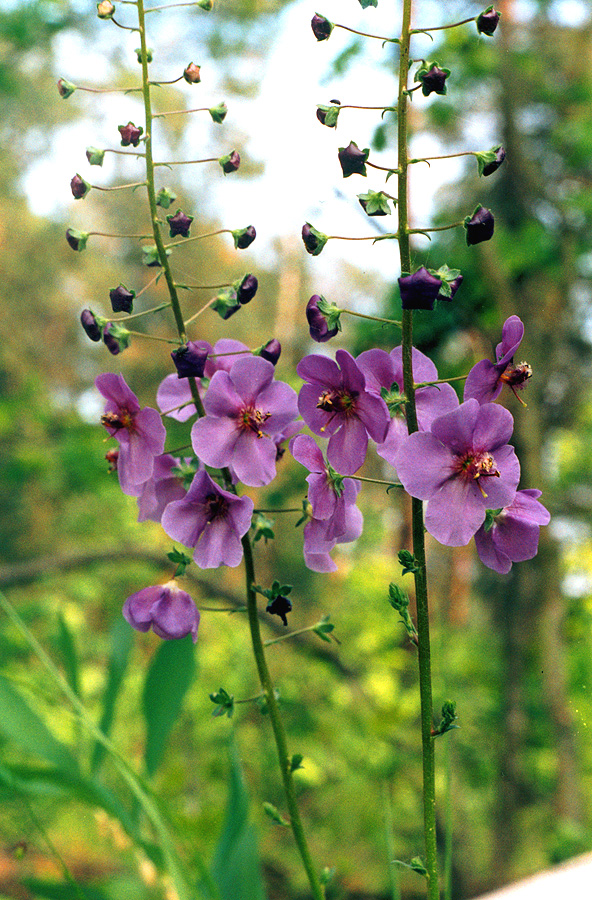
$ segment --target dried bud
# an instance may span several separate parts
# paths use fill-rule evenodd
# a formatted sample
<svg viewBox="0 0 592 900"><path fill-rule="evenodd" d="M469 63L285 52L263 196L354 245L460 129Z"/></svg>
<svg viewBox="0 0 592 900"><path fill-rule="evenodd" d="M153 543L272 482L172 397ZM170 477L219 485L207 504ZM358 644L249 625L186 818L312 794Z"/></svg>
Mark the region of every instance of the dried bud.
<svg viewBox="0 0 592 900"><path fill-rule="evenodd" d="M467 245L471 246L490 239L494 232L494 217L491 211L478 205L471 217L467 216L464 221L464 226L466 230L466 237Z"/></svg>
<svg viewBox="0 0 592 900"><path fill-rule="evenodd" d="M204 374L204 370L208 355L212 350L211 345L205 341L190 341L172 352L171 356L177 370L178 377L181 378L191 377L202 378Z"/></svg>
<svg viewBox="0 0 592 900"><path fill-rule="evenodd" d="M240 166L240 155L236 150L232 150L228 155L221 157L218 161L225 175L237 171Z"/></svg>
<svg viewBox="0 0 592 900"><path fill-rule="evenodd" d="M256 229L251 225L242 229L232 230L231 233L233 237L235 248L240 249L246 249L256 239Z"/></svg>
<svg viewBox="0 0 592 900"><path fill-rule="evenodd" d="M121 283L117 288L111 289L109 295L113 312L120 312L131 313L133 308L133 301L137 293L133 290L129 290Z"/></svg>
<svg viewBox="0 0 592 900"><path fill-rule="evenodd" d="M150 64L153 60L153 51L151 48L147 48L146 53L146 62ZM143 60L142 48L136 48L135 51L137 58L138 63L141 65Z"/></svg>
<svg viewBox="0 0 592 900"><path fill-rule="evenodd" d="M190 235L190 227L194 217L186 215L179 208L175 214L166 216L166 220L169 225L169 233L171 238L178 236L186 238Z"/></svg>
<svg viewBox="0 0 592 900"><path fill-rule="evenodd" d="M435 300L442 287L442 280L430 274L426 268L422 266L413 274L400 277L398 281L403 309L420 309L433 310Z"/></svg>
<svg viewBox="0 0 592 900"><path fill-rule="evenodd" d="M479 34L483 34L487 36L492 36L497 28L501 14L499 11L495 10L493 6L490 6L477 16L475 20L477 28Z"/></svg>
<svg viewBox="0 0 592 900"><path fill-rule="evenodd" d="M186 82L190 84L195 84L201 82L200 71L200 66L195 64L192 62L184 69L183 76Z"/></svg>
<svg viewBox="0 0 592 900"><path fill-rule="evenodd" d="M73 228L68 228L66 234L66 239L69 245L73 250L81 252L86 248L86 244L90 234Z"/></svg>
<svg viewBox="0 0 592 900"><path fill-rule="evenodd" d="M156 196L156 205L164 209L168 209L175 200L177 199L177 195L173 192L166 188L161 188Z"/></svg>
<svg viewBox="0 0 592 900"><path fill-rule="evenodd" d="M339 101L331 101L331 106L321 105L317 106L316 116L320 123L328 127L336 127L340 110L340 106Z"/></svg>
<svg viewBox="0 0 592 900"><path fill-rule="evenodd" d="M310 335L313 340L317 342L326 342L336 335L341 328L338 307L333 306L333 311L329 313L321 309L331 305L320 295L313 295L308 302L306 309L306 316L309 326ZM319 303L321 307L319 310Z"/></svg>
<svg viewBox="0 0 592 900"><path fill-rule="evenodd" d="M415 81L421 83L423 96L427 96L433 93L444 95L447 89L445 82L450 73L449 69L439 67L437 63L428 63L421 67L416 74Z"/></svg>
<svg viewBox="0 0 592 900"><path fill-rule="evenodd" d="M231 288L226 288L220 292L212 304L211 308L217 312L222 319L226 320L236 313L242 307L238 301L236 292Z"/></svg>
<svg viewBox="0 0 592 900"><path fill-rule="evenodd" d="M315 13L311 21L311 27L317 41L322 41L327 40L330 36L335 25L325 17Z"/></svg>
<svg viewBox="0 0 592 900"><path fill-rule="evenodd" d="M242 306L250 302L256 294L258 287L258 282L257 277L249 273L245 275L243 279L233 285L236 291L238 301Z"/></svg>
<svg viewBox="0 0 592 900"><path fill-rule="evenodd" d="M142 126L136 126L131 122L127 122L129 124L117 126L121 136L121 146L132 146L137 147L139 143L143 130Z"/></svg>
<svg viewBox="0 0 592 900"><path fill-rule="evenodd" d="M339 148L338 155L344 178L351 176L353 174L358 174L366 176L366 170L365 163L367 162L369 154L369 149L360 150L356 143L352 141L346 148Z"/></svg>
<svg viewBox="0 0 592 900"><path fill-rule="evenodd" d="M267 604L266 611L268 613L279 616L284 625L288 626L287 613L292 612L292 603L288 597L277 595Z"/></svg>
<svg viewBox="0 0 592 900"><path fill-rule="evenodd" d="M378 192L370 191L366 194L358 195L358 199L360 204L368 216L382 216L391 214L391 208L390 208L387 195L383 191Z"/></svg>
<svg viewBox="0 0 592 900"><path fill-rule="evenodd" d="M91 185L78 174L76 174L71 180L70 185L72 194L75 199L83 199L88 194L91 189Z"/></svg>
<svg viewBox="0 0 592 900"><path fill-rule="evenodd" d="M103 164L105 154L106 150L93 147L88 147L86 150L86 157L90 165L102 166Z"/></svg>
<svg viewBox="0 0 592 900"><path fill-rule="evenodd" d="M101 339L101 329L93 312L89 309L84 309L79 317L83 328L90 340L98 343Z"/></svg>
<svg viewBox="0 0 592 900"><path fill-rule="evenodd" d="M130 342L130 335L128 330L118 325L117 323L109 322L103 331L103 340L109 351L113 355L117 355L129 346Z"/></svg>
<svg viewBox="0 0 592 900"><path fill-rule="evenodd" d="M97 5L97 16L101 19L111 19L115 12L115 6L108 0L101 0Z"/></svg>
<svg viewBox="0 0 592 900"><path fill-rule="evenodd" d="M267 342L261 349L259 355L270 362L275 366L280 358L281 352L281 343L275 338Z"/></svg>
<svg viewBox="0 0 592 900"><path fill-rule="evenodd" d="M488 176L494 173L501 166L505 159L506 155L505 149L500 145L486 151L476 152L474 154L477 160L480 176Z"/></svg>
<svg viewBox="0 0 592 900"><path fill-rule="evenodd" d="M67 99L69 97L74 93L77 88L77 86L71 82L63 78L60 78L57 83L57 86L59 94L63 99Z"/></svg>
<svg viewBox="0 0 592 900"><path fill-rule="evenodd" d="M305 223L302 229L302 239L308 253L314 256L319 255L323 249L329 238L329 237L315 228L309 223Z"/></svg>
<svg viewBox="0 0 592 900"><path fill-rule="evenodd" d="M225 102L221 102L218 106L210 108L208 111L214 123L221 124L224 120L227 114L227 107Z"/></svg>

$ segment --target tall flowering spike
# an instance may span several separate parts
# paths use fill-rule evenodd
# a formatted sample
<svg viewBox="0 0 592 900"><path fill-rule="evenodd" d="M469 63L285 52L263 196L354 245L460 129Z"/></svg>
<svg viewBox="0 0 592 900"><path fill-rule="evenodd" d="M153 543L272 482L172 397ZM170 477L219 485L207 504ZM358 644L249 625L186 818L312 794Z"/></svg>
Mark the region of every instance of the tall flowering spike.
<svg viewBox="0 0 592 900"><path fill-rule="evenodd" d="M358 174L366 176L366 168L365 164L369 156L369 148L361 150L355 142L351 141L347 147L339 148L338 152L338 156L344 178L348 177L354 174Z"/></svg>
<svg viewBox="0 0 592 900"><path fill-rule="evenodd" d="M124 492L133 496L137 495L138 487L147 481L153 473L155 457L163 454L166 432L158 411L149 407L141 408L136 396L130 389L122 376L109 373L97 376L95 386L107 401L101 421L108 433L119 442L118 474L121 487Z"/></svg>
<svg viewBox="0 0 592 900"><path fill-rule="evenodd" d="M475 210L472 216L467 216L464 221L464 225L466 232L466 241L468 246L474 245L489 240L493 236L494 230L494 217L491 211L479 205Z"/></svg>
<svg viewBox="0 0 592 900"><path fill-rule="evenodd" d="M177 209L176 214L166 216L166 220L169 226L169 233L170 237L180 236L185 238L190 235L190 227L194 217L185 214L181 209Z"/></svg>
<svg viewBox="0 0 592 900"><path fill-rule="evenodd" d="M91 184L77 174L71 179L70 186L72 194L75 199L84 199L91 189Z"/></svg>
<svg viewBox="0 0 592 900"><path fill-rule="evenodd" d="M319 231L308 222L303 225L301 234L306 251L313 256L319 255L322 251L329 238L327 235Z"/></svg>
<svg viewBox="0 0 592 900"><path fill-rule="evenodd" d="M434 275L430 274L426 268L422 266L414 274L401 276L398 281L403 309L418 309L433 310L435 301L442 287L442 280Z"/></svg>
<svg viewBox="0 0 592 900"><path fill-rule="evenodd" d="M464 546L484 523L487 509L507 507L514 500L520 475L520 466L513 448L507 443L513 431L513 419L508 410L495 404L480 405L477 400L470 399L454 410L438 418L432 423L430 432L416 432L405 440L395 459L398 476L406 491L414 497L427 501L425 522L427 530L441 543L450 546Z"/></svg>
<svg viewBox="0 0 592 900"><path fill-rule="evenodd" d="M177 370L178 378L194 377L199 378L203 377L208 354L212 352L212 347L207 341L190 341L184 345L177 349L171 352L171 356Z"/></svg>
<svg viewBox="0 0 592 900"><path fill-rule="evenodd" d="M195 84L201 82L200 67L192 62L184 69L183 76L186 82L190 84Z"/></svg>
<svg viewBox="0 0 592 900"><path fill-rule="evenodd" d="M250 498L237 496L220 488L203 469L195 475L189 490L183 499L168 504L162 516L162 527L170 537L188 547L194 548L194 560L200 568L216 568L222 565L234 567L240 564L243 553L241 538L249 531L254 505Z"/></svg>
<svg viewBox="0 0 592 900"><path fill-rule="evenodd" d="M486 522L475 534L475 543L479 557L485 565L501 574L509 573L513 563L533 558L537 554L540 526L549 524L550 516L548 511L538 500L542 492L535 489L518 490L510 506L502 509L488 511Z"/></svg>
<svg viewBox="0 0 592 900"><path fill-rule="evenodd" d="M297 366L298 375L306 382L299 392L298 407L307 425L316 434L329 437L327 454L329 462L340 474L350 475L355 473L364 462L369 436L379 444L386 436L389 420L388 411L384 401L366 390L365 377L353 358L347 351L339 349L336 353L336 362L320 355L308 355Z"/></svg>
<svg viewBox="0 0 592 900"><path fill-rule="evenodd" d="M247 485L260 486L267 484L275 477L276 447L272 436L282 432L298 415L296 392L286 384L274 380L274 366L260 357L239 357L228 372L218 370L213 376L204 401L206 416L194 423L191 434L193 448L198 458L207 465L218 468L231 466L238 479Z"/></svg>
<svg viewBox="0 0 592 900"><path fill-rule="evenodd" d="M311 28L318 42L329 39L335 25L325 17L316 13L311 20Z"/></svg>
<svg viewBox="0 0 592 900"><path fill-rule="evenodd" d="M446 94L447 89L446 80L450 74L450 69L440 67L437 63L433 62L424 64L417 72L415 76L415 81L421 83L422 94L428 97L432 92L441 95Z"/></svg>
<svg viewBox="0 0 592 900"><path fill-rule="evenodd" d="M501 15L500 11L495 10L493 6L490 6L478 15L475 20L477 29L479 34L483 34L487 36L492 36L496 31Z"/></svg>
<svg viewBox="0 0 592 900"><path fill-rule="evenodd" d="M137 147L139 144L141 136L143 133L143 126L137 126L130 121L125 125L118 126L118 131L120 132L121 140L121 146L132 146Z"/></svg>
<svg viewBox="0 0 592 900"><path fill-rule="evenodd" d="M524 325L518 316L511 316L504 323L502 331L502 341L496 346L496 362L492 363L488 360L482 360L473 367L469 373L465 382L464 399L474 398L481 403L485 403L495 400L499 395L505 383L510 388L520 402L523 402L516 392L523 388L532 375L532 368L525 362L514 365L514 355L521 343L524 333Z"/></svg>
<svg viewBox="0 0 592 900"><path fill-rule="evenodd" d="M166 640L179 639L191 634L194 644L197 640L200 615L191 596L179 588L174 580L165 584L145 588L128 597L123 607L123 616L134 629L146 633L150 628L160 637Z"/></svg>
<svg viewBox="0 0 592 900"><path fill-rule="evenodd" d="M133 309L133 301L136 295L136 291L127 289L122 283L118 287L111 289L109 293L110 300L113 312L120 312L131 313Z"/></svg>

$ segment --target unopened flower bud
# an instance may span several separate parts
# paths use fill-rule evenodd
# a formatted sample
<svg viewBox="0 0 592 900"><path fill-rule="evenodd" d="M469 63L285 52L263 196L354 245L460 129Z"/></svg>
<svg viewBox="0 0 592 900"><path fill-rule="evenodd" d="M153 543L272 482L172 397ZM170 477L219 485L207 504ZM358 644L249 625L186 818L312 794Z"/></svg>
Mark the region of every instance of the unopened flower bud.
<svg viewBox="0 0 592 900"><path fill-rule="evenodd" d="M475 20L477 28L479 34L483 34L487 36L492 36L497 28L501 14L499 11L495 10L493 6L490 6L477 16Z"/></svg>
<svg viewBox="0 0 592 900"><path fill-rule="evenodd" d="M270 362L275 366L280 358L281 352L281 343L275 338L267 342L261 349L259 355Z"/></svg>
<svg viewBox="0 0 592 900"><path fill-rule="evenodd" d="M250 273L245 275L235 288L238 300L241 305L244 305L250 302L256 294L258 287L258 279Z"/></svg>
<svg viewBox="0 0 592 900"><path fill-rule="evenodd" d="M88 147L86 150L86 156L88 161L90 165L102 166L103 164L105 154L106 150L93 147Z"/></svg>
<svg viewBox="0 0 592 900"><path fill-rule="evenodd" d="M240 249L246 249L256 239L256 229L251 225L242 229L232 230L231 233L233 237L235 248Z"/></svg>
<svg viewBox="0 0 592 900"><path fill-rule="evenodd" d="M131 121L126 125L117 126L121 136L121 146L132 146L137 147L143 132L143 127L134 125Z"/></svg>
<svg viewBox="0 0 592 900"><path fill-rule="evenodd" d="M88 194L91 189L91 185L78 174L76 174L71 180L70 185L72 194L75 199L83 199Z"/></svg>
<svg viewBox="0 0 592 900"><path fill-rule="evenodd" d="M60 96L64 99L66 99L72 95L78 87L71 82L63 78L60 78L57 83L58 92Z"/></svg>
<svg viewBox="0 0 592 900"><path fill-rule="evenodd" d="M168 209L171 205L177 198L176 194L167 188L161 188L156 196L156 205L164 209Z"/></svg>
<svg viewBox="0 0 592 900"><path fill-rule="evenodd" d="M90 340L98 343L101 339L101 329L93 312L89 309L84 309L79 317L83 328Z"/></svg>
<svg viewBox="0 0 592 900"><path fill-rule="evenodd" d="M212 350L211 345L205 341L190 341L184 345L173 351L171 354L179 378L193 377L202 378L204 374L205 365L209 354Z"/></svg>
<svg viewBox="0 0 592 900"><path fill-rule="evenodd" d="M129 346L130 342L130 338L129 331L115 323L109 322L103 331L103 341L112 355L117 355Z"/></svg>
<svg viewBox="0 0 592 900"><path fill-rule="evenodd" d="M115 7L110 0L101 0L97 5L97 16L101 19L111 19L115 12Z"/></svg>
<svg viewBox="0 0 592 900"><path fill-rule="evenodd" d="M292 603L288 597L279 595L270 600L266 608L266 612L279 616L285 627L288 625L287 614L292 611Z"/></svg>
<svg viewBox="0 0 592 900"><path fill-rule="evenodd" d="M467 245L471 246L490 239L494 232L494 217L491 211L479 205L475 210L472 216L467 216L464 221L464 226L466 230L466 239Z"/></svg>
<svg viewBox="0 0 592 900"><path fill-rule="evenodd" d="M321 105L317 105L316 116L320 123L328 127L336 127L340 110L340 106L339 101L331 101L331 106Z"/></svg>
<svg viewBox="0 0 592 900"><path fill-rule="evenodd" d="M475 152L479 170L479 175L484 176L488 176L494 173L501 166L505 159L506 155L505 149L500 145L487 151Z"/></svg>
<svg viewBox="0 0 592 900"><path fill-rule="evenodd" d="M417 71L414 81L421 82L423 96L429 96L432 92L441 95L446 94L446 78L451 74L449 69L439 67L436 62L424 66Z"/></svg>
<svg viewBox="0 0 592 900"><path fill-rule="evenodd" d="M422 266L413 274L402 276L398 280L403 309L420 309L433 310L434 303L442 286L442 280L431 274Z"/></svg>
<svg viewBox="0 0 592 900"><path fill-rule="evenodd" d="M225 102L221 102L218 106L210 108L208 111L214 123L221 124L224 120L227 114L227 107Z"/></svg>
<svg viewBox="0 0 592 900"><path fill-rule="evenodd" d="M328 303L323 296L317 295L313 295L308 302L306 309L306 316L309 327L310 335L313 340L317 342L326 342L336 335L340 329L339 312L336 306L334 308L335 312L328 315L319 308L319 303L322 307Z"/></svg>
<svg viewBox="0 0 592 900"><path fill-rule="evenodd" d="M242 307L238 301L236 292L231 288L227 288L220 292L213 303L211 308L217 312L222 319L226 320L236 313Z"/></svg>
<svg viewBox="0 0 592 900"><path fill-rule="evenodd" d="M66 239L70 247L74 250L80 252L85 249L87 241L90 235L89 233L83 232L73 228L69 228L66 232Z"/></svg>
<svg viewBox="0 0 592 900"><path fill-rule="evenodd" d="M202 9L206 11L212 11L214 4L214 0L197 0L196 5Z"/></svg>
<svg viewBox="0 0 592 900"><path fill-rule="evenodd" d="M195 84L201 82L200 71L200 66L192 62L184 69L183 76L186 82L190 84Z"/></svg>
<svg viewBox="0 0 592 900"><path fill-rule="evenodd" d="M329 238L327 235L319 231L308 223L305 224L302 228L302 238L307 252L313 256L319 255L323 249Z"/></svg>
<svg viewBox="0 0 592 900"><path fill-rule="evenodd" d="M228 155L221 157L218 161L225 175L237 171L240 166L240 155L236 150L232 150Z"/></svg>
<svg viewBox="0 0 592 900"><path fill-rule="evenodd" d="M169 233L171 238L178 236L186 238L190 235L190 227L194 217L187 215L178 209L175 214L166 216L166 220L169 225Z"/></svg>
<svg viewBox="0 0 592 900"><path fill-rule="evenodd" d="M366 194L358 195L358 199L360 204L368 216L382 216L391 214L391 208L390 208L387 195L381 191L378 192L370 191Z"/></svg>
<svg viewBox="0 0 592 900"><path fill-rule="evenodd" d="M317 41L322 41L327 40L330 36L335 25L325 17L315 13L311 21L311 27Z"/></svg>
<svg viewBox="0 0 592 900"><path fill-rule="evenodd" d="M360 150L357 144L352 141L346 148L339 148L338 155L344 178L351 176L353 174L358 174L366 176L366 170L365 163L367 162L369 154L369 149Z"/></svg>
<svg viewBox="0 0 592 900"><path fill-rule="evenodd" d="M147 245L142 247L142 264L148 267L159 267L162 265L160 259L158 249L156 245ZM171 253L171 250L167 249L165 252L168 257Z"/></svg>
<svg viewBox="0 0 592 900"><path fill-rule="evenodd" d="M438 270L429 269L430 274L441 280L442 284L437 296L437 300L451 301L452 300L463 281L463 277L459 269L451 269L445 264Z"/></svg>
<svg viewBox="0 0 592 900"><path fill-rule="evenodd" d="M146 53L146 59L147 63L151 63L153 60L153 52L152 48L147 48ZM141 65L143 60L142 48L136 48L135 51L137 58L138 63Z"/></svg>
<svg viewBox="0 0 592 900"><path fill-rule="evenodd" d="M122 283L118 287L111 289L109 295L113 312L120 312L131 313L133 308L133 301L137 293L133 290L128 290Z"/></svg>

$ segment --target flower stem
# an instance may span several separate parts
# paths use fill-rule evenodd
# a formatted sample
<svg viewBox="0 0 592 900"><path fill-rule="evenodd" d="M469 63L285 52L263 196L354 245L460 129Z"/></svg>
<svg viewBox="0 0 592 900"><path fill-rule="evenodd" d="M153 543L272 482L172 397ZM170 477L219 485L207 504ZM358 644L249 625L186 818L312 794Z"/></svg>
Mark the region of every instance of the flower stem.
<svg viewBox="0 0 592 900"><path fill-rule="evenodd" d="M380 40L384 42L389 42L396 43L400 42L398 38L391 38L377 35L360 31L344 25L338 23L334 23L334 27L340 28L342 29L358 35L375 39Z"/></svg>
<svg viewBox="0 0 592 900"><path fill-rule="evenodd" d="M432 735L433 713L427 581L422 501L412 497L412 538L416 569L414 573L417 613L418 653L423 773L423 807L424 817L425 863L427 871L427 891L429 900L438 900L439 896L435 806L435 749ZM398 181L399 247L401 271L411 272L411 263L408 217L408 91L407 87L411 29L412 0L403 0L403 15L400 51L398 102ZM418 430L412 360L413 340L413 310L402 310L402 355L407 424L410 435Z"/></svg>
<svg viewBox="0 0 592 900"><path fill-rule="evenodd" d="M453 23L445 25L427 28L412 29L409 34L419 34L428 33L433 31L444 30L453 28L458 27L471 22L475 21L474 16L473 18L469 18Z"/></svg>
<svg viewBox="0 0 592 900"><path fill-rule="evenodd" d="M340 311L341 314L346 314L382 323L394 325L400 328L402 325L401 321L376 316L368 314L363 314L359 312L351 310L341 308Z"/></svg>

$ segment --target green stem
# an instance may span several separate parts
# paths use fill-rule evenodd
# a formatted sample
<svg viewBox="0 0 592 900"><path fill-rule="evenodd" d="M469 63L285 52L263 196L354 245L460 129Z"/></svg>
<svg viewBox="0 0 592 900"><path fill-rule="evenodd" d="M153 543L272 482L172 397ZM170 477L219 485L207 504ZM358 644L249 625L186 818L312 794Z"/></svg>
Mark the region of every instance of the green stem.
<svg viewBox="0 0 592 900"><path fill-rule="evenodd" d="M400 328L402 324L400 321L394 320L388 318L380 317L368 314L363 314L359 312L346 309L340 308L340 313L362 318L381 323L389 324L394 325Z"/></svg>
<svg viewBox="0 0 592 900"><path fill-rule="evenodd" d="M377 35L360 31L344 25L337 23L333 23L335 27L345 30L358 35L387 42L398 43L400 39L396 38L391 38Z"/></svg>
<svg viewBox="0 0 592 900"><path fill-rule="evenodd" d="M435 797L435 765L434 740L432 734L433 716L428 600L423 513L423 502L412 497L412 529L413 551L416 563L415 586L417 613L418 653L423 773L423 798L425 857L427 872L427 892L429 900L439 900L438 866L436 840ZM403 0L403 15L400 50L398 101L398 181L399 247L401 272L411 272L411 261L408 218L408 113L409 107L407 81L409 64L412 0ZM413 342L413 310L402 310L402 353L406 415L409 434L418 431L412 358Z"/></svg>

